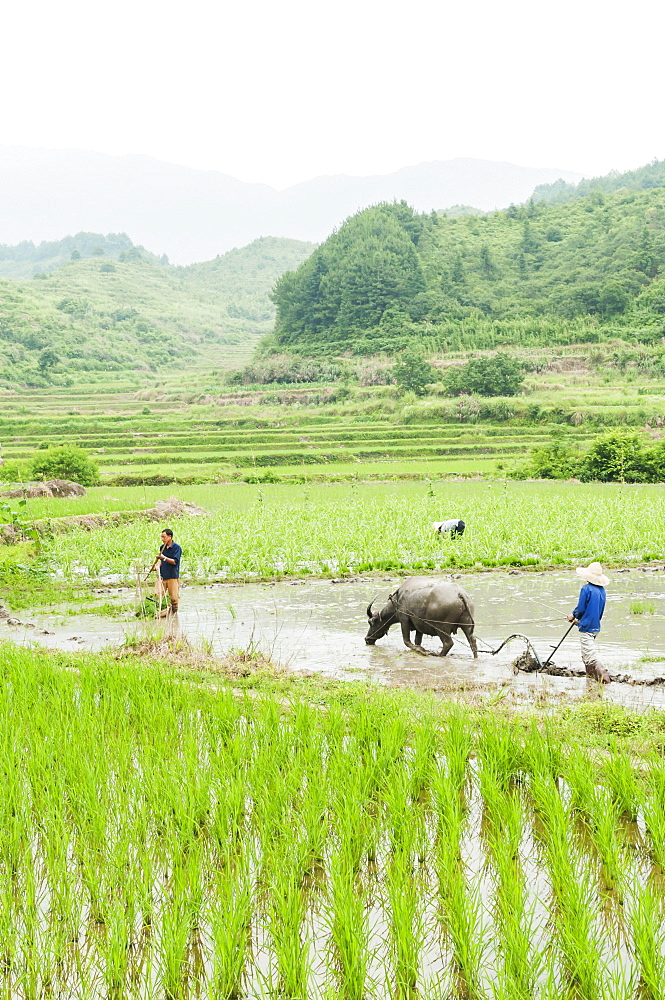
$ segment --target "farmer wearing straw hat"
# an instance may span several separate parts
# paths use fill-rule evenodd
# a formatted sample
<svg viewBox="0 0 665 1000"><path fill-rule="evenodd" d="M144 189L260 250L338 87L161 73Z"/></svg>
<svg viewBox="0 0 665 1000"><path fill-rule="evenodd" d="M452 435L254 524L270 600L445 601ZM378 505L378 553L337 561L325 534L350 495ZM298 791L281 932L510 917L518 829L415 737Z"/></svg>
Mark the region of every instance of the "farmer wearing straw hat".
<svg viewBox="0 0 665 1000"><path fill-rule="evenodd" d="M587 676L603 683L610 683L609 674L598 657L596 639L601 627L601 621L606 601L605 587L610 583L609 578L604 575L600 562L593 562L587 567L577 567L576 572L585 582L580 591L577 606L567 620L578 624L581 644L581 653Z"/></svg>

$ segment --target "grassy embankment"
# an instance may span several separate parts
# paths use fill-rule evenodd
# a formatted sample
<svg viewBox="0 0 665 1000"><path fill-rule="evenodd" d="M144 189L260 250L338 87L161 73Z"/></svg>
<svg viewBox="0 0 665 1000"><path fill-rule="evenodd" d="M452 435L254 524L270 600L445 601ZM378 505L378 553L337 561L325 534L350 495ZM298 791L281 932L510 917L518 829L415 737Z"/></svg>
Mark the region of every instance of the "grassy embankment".
<svg viewBox="0 0 665 1000"><path fill-rule="evenodd" d="M64 990L75 995L188 997L195 991L219 998L269 996L371 998L587 998L655 998L663 996L663 888L660 873L665 860L663 722L660 712L639 716L601 702L554 714L511 717L496 710L468 710L421 695L258 675L241 680L125 657L53 655L1 647L2 783L0 790L0 979L5 995L21 999Z"/></svg>

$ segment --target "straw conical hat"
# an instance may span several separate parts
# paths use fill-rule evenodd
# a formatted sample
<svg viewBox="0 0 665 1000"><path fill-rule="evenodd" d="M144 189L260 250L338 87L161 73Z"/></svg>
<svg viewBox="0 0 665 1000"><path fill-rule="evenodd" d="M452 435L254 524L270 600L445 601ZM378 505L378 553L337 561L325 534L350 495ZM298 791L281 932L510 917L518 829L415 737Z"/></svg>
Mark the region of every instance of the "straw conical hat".
<svg viewBox="0 0 665 1000"><path fill-rule="evenodd" d="M575 570L581 578L592 584L599 586L606 587L610 582L609 578L603 574L602 565L598 562L593 562L587 567L579 567Z"/></svg>

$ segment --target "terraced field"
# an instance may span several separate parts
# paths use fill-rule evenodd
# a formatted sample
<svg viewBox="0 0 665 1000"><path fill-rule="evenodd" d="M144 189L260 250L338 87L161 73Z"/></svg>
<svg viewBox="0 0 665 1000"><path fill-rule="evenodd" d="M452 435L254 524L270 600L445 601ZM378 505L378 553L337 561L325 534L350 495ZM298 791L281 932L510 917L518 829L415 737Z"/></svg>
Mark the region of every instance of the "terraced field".
<svg viewBox="0 0 665 1000"><path fill-rule="evenodd" d="M357 416L312 416L299 413L289 414L277 422L283 426L238 427L239 418L210 411L209 406L163 407L162 412L130 413L118 400L118 412L94 415L52 413L51 419L57 427L57 442L78 444L95 457L105 480L128 474L138 481L157 475L214 478L275 468L281 476L329 474L348 475L369 463L382 474L391 472L385 465L395 466L395 474L493 470L497 461L521 457L525 450L547 440L552 430L547 425L537 429L494 426L397 426L391 414L361 422ZM40 446L53 439L48 423L18 414L0 423L5 459L28 460Z"/></svg>
<svg viewBox="0 0 665 1000"><path fill-rule="evenodd" d="M526 456L531 448L551 442L553 432L566 435L582 447L606 427L640 428L649 423L654 437L665 420L665 386L655 383L606 385L578 373L564 373L559 383L545 377L531 379L526 398L488 401L498 418L469 419L455 401L434 395L425 399L398 396L394 387L286 386L230 390L222 378L224 365L241 362L240 346L206 363L153 376L125 374L112 381L103 376L85 386L32 390L0 390L0 439L4 461L25 461L50 444L72 443L83 447L98 462L104 483L175 481L206 482L277 476L281 479L428 477L456 474L495 474Z"/></svg>

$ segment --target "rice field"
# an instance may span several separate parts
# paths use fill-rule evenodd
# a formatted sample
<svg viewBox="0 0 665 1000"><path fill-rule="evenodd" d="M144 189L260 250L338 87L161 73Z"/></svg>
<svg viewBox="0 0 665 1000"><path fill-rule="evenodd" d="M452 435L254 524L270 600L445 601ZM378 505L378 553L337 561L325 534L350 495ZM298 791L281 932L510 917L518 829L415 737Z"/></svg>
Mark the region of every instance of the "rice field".
<svg viewBox="0 0 665 1000"><path fill-rule="evenodd" d="M341 698L310 692L314 700L267 691L243 692L148 664L89 657L60 658L3 647L0 677L0 818L0 985L6 998L266 998L370 1000L374 998L533 998L575 1000L661 998L665 991L664 935L665 767L658 756L637 767L621 745L594 754L560 738L563 731L458 708L347 688Z"/></svg>
<svg viewBox="0 0 665 1000"><path fill-rule="evenodd" d="M375 483L278 485L244 484L176 488L177 495L205 507L210 516L175 520L170 524L183 548L182 576L191 579L250 579L314 575L343 575L379 571L430 572L510 566L560 566L598 559L606 564L647 562L664 558L662 526L665 521L665 488L661 486L497 481L443 481L432 483ZM45 545L41 560L58 578L135 580L135 566L152 563L161 525L139 522L110 526L103 530L54 535ZM127 495L119 488L111 492L98 490L79 500L31 501L30 517L58 514L150 505L158 495L167 496L170 489L134 488ZM468 526L463 537L455 540L434 534L431 523L449 517L462 517Z"/></svg>

